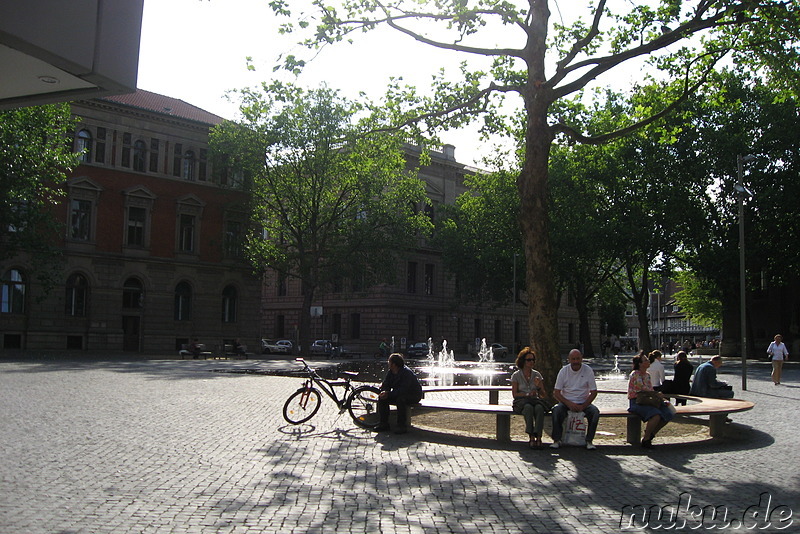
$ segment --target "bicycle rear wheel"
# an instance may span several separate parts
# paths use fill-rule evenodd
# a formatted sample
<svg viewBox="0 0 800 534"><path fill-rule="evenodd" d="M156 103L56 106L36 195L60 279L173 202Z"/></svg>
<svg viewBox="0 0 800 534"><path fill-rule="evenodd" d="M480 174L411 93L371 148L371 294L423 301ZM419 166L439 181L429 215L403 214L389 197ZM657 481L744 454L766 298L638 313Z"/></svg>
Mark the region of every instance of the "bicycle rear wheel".
<svg viewBox="0 0 800 534"><path fill-rule="evenodd" d="M312 418L317 412L321 404L321 397L319 392L313 388L301 388L290 396L283 407L283 416L286 421L292 424L300 424L305 422Z"/></svg>
<svg viewBox="0 0 800 534"><path fill-rule="evenodd" d="M355 388L350 396L348 403L348 410L354 422L361 427L371 429L378 425L379 421L378 406L378 398L380 391L378 387L364 385Z"/></svg>

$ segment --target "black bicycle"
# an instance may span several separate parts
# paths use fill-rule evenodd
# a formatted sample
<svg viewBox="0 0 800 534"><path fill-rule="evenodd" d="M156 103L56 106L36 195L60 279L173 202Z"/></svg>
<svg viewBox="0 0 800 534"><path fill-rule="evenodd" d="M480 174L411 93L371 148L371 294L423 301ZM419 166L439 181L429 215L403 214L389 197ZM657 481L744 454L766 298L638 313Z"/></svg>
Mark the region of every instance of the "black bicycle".
<svg viewBox="0 0 800 534"><path fill-rule="evenodd" d="M309 420L316 414L320 407L322 398L320 392L322 391L335 402L339 409L340 414L348 411L354 422L360 427L371 429L378 425L379 421L377 406L380 392L379 388L369 385L353 386L350 381L359 373L347 371L343 373L348 376L341 380L331 381L322 377L302 358L295 358L304 366L305 384L288 398L283 409L283 415L286 421L292 424L300 424ZM344 387L341 399L337 394L335 387Z"/></svg>

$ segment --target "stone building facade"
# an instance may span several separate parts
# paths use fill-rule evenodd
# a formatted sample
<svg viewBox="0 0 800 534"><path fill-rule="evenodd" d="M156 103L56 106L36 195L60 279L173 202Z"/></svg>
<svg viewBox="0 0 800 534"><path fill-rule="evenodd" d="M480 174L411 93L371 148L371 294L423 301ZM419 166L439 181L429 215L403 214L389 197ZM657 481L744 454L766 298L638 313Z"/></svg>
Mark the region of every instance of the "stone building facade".
<svg viewBox="0 0 800 534"><path fill-rule="evenodd" d="M208 130L223 119L177 99L139 90L129 95L113 96L72 103L72 112L80 119L74 135L75 149L84 151L79 166L69 175L63 200L53 209L63 228L53 242L63 255L54 288L47 293L37 281L34 265L23 255L0 264L4 295L8 296L0 313L0 345L2 349L124 351L151 353L171 353L195 336L212 351L237 338L254 349L260 347L258 318L260 282L242 256L241 239L245 227L247 194L240 183L229 183L224 172L215 172L208 158Z"/></svg>

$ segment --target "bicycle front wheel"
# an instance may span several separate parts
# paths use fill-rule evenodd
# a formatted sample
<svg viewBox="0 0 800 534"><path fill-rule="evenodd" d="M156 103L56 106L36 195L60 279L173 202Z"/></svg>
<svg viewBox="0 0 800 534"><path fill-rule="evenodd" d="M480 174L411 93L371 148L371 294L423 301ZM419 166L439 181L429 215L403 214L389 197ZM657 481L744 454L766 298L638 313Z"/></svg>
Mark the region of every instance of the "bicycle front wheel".
<svg viewBox="0 0 800 534"><path fill-rule="evenodd" d="M361 427L370 429L375 427L379 424L378 403L378 399L380 392L378 387L364 385L354 389L348 401L348 410L354 422Z"/></svg>
<svg viewBox="0 0 800 534"><path fill-rule="evenodd" d="M292 424L300 424L305 422L312 418L320 408L321 402L321 397L319 392L313 388L301 388L290 396L283 407L283 415L285 420Z"/></svg>

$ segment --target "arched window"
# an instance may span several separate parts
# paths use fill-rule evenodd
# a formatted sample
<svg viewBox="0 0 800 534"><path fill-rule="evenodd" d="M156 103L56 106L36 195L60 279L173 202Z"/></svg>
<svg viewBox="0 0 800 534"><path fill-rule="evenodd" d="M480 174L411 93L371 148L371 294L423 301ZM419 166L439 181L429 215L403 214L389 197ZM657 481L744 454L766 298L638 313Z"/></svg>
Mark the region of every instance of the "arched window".
<svg viewBox="0 0 800 534"><path fill-rule="evenodd" d="M84 163L92 162L92 135L88 130L84 129L79 131L77 137L77 142L76 151L81 153L79 160Z"/></svg>
<svg viewBox="0 0 800 534"><path fill-rule="evenodd" d="M140 172L145 172L146 168L146 154L147 148L145 142L141 140L137 140L134 144L133 151L133 170Z"/></svg>
<svg viewBox="0 0 800 534"><path fill-rule="evenodd" d="M68 316L81 317L85 316L88 298L88 283L85 277L81 274L76 273L71 275L67 280L66 286L65 305L65 311Z"/></svg>
<svg viewBox="0 0 800 534"><path fill-rule="evenodd" d="M237 291L235 287L231 285L225 287L222 294L222 323L231 323L236 322L237 306Z"/></svg>
<svg viewBox="0 0 800 534"><path fill-rule="evenodd" d="M0 289L0 313L5 313L22 314L25 310L25 295L26 287L23 275L19 270L12 269L5 272L2 279Z"/></svg>
<svg viewBox="0 0 800 534"><path fill-rule="evenodd" d="M174 319L177 321L187 321L192 319L192 309L191 305L192 301L192 287L186 282L181 282L175 287L174 304Z"/></svg>
<svg viewBox="0 0 800 534"><path fill-rule="evenodd" d="M144 296L143 287L141 281L135 278L128 278L123 285L123 308L131 308L138 309L143 307L143 302Z"/></svg>

